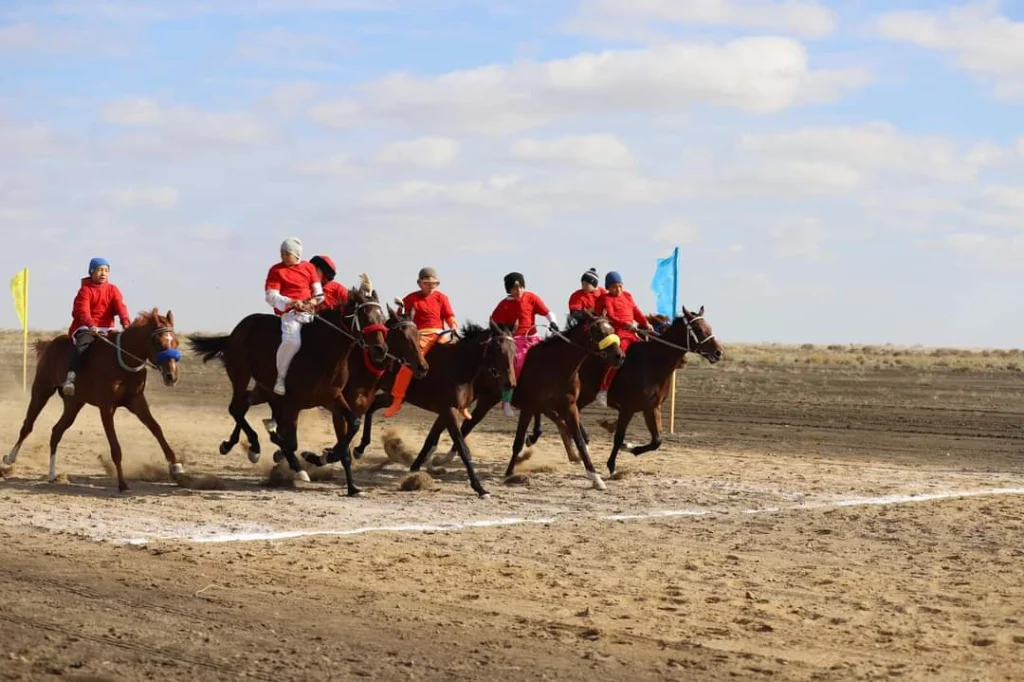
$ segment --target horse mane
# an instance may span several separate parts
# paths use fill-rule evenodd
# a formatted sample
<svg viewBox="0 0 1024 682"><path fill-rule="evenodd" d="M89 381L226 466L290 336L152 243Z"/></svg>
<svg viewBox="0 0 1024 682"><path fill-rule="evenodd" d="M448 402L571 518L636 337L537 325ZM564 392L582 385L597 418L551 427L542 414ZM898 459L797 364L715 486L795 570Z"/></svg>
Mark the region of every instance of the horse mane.
<svg viewBox="0 0 1024 682"><path fill-rule="evenodd" d="M475 323L467 321L465 324L460 326L459 331L460 336L465 340L468 341L476 339L484 335L490 331L489 327L484 327Z"/></svg>
<svg viewBox="0 0 1024 682"><path fill-rule="evenodd" d="M137 328L146 326L152 324L159 326L169 323L165 316L160 315L156 307L147 311L140 311L132 320L128 328Z"/></svg>
<svg viewBox="0 0 1024 682"><path fill-rule="evenodd" d="M565 327L560 331L564 334L567 334L584 322L586 313L579 311L575 311L569 315ZM537 346L550 346L564 341L558 334L551 334L541 341ZM592 314L589 316L595 320L598 317Z"/></svg>

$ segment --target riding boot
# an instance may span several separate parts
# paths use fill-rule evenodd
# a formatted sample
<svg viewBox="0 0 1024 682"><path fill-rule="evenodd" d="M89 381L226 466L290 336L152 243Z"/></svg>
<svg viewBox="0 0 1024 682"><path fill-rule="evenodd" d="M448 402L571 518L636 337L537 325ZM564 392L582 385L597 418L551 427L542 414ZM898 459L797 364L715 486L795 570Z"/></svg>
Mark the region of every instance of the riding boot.
<svg viewBox="0 0 1024 682"><path fill-rule="evenodd" d="M61 388L63 395L70 397L75 395L75 381L80 370L86 352L94 339L90 334L81 334L76 340L74 348L72 352L68 374Z"/></svg>
<svg viewBox="0 0 1024 682"><path fill-rule="evenodd" d="M398 372L393 383L391 394L392 396L392 403L383 414L386 419L395 416L401 409L406 393L408 387L411 382L413 371L408 367L403 365Z"/></svg>

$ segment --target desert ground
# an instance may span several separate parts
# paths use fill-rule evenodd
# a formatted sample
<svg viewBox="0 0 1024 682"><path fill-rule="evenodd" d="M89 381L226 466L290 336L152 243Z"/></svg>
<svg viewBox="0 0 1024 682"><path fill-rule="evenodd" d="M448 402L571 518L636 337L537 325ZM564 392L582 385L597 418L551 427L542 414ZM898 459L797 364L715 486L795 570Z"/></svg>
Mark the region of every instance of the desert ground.
<svg viewBox="0 0 1024 682"><path fill-rule="evenodd" d="M60 411L54 397L0 491L0 680L70 679L457 680L1012 680L1024 671L1024 353L886 347L726 346L726 359L714 367L693 357L679 374L676 430L654 454L619 456L621 475L598 492L566 458L552 424L523 466L525 484L502 484L515 424L496 409L468 440L490 499L476 498L457 459L418 490L399 489L407 474L396 447L382 447L384 427L409 448L419 448L430 418L410 406L393 420L378 419L373 445L353 473L366 496L346 498L343 475L334 468L297 487L272 477L269 446L254 466L240 446L224 457L216 449L231 429L223 367L185 358L178 387L167 388L152 374L147 392L166 434L193 477L211 484L185 488L170 481L155 441L127 411L117 417L132 492L118 494L96 409L87 407L60 445L57 482L46 481L49 430ZM0 349L4 454L15 442L24 411L19 336L7 334ZM316 450L331 443L326 415L311 410L301 420L300 442ZM603 466L612 444L598 422L612 413L592 406L584 412L595 460ZM644 443L647 431L637 418L628 439ZM255 427L268 411L259 406L250 413Z"/></svg>

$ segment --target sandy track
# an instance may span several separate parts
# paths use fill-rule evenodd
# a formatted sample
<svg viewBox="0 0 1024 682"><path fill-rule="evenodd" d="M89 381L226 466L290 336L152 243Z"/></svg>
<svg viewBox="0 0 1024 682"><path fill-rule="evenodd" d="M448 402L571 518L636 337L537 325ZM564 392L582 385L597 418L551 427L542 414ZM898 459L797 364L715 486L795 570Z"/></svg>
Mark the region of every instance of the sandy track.
<svg viewBox="0 0 1024 682"><path fill-rule="evenodd" d="M215 453L229 426L220 368L188 366L182 387L150 388L157 415L191 471L223 478L226 490L197 491L132 479L159 459L157 446L129 414L118 417L134 492L122 497L96 457L107 450L95 411L86 411L67 435L58 468L70 479L63 485L45 483L47 437L58 407L46 411L12 478L0 483L0 643L0 679L236 679L239 675L259 679L588 679L1014 679L1024 650L1024 402L1018 373L854 372L824 369L687 370L680 380L681 433L656 454L619 458L627 474L602 493L590 489L580 466L567 463L552 427L536 450L528 487L501 485L513 424L495 412L469 441L492 500L476 500L457 461L436 475L437 490L400 493L403 468L385 463L378 441L354 472L367 497L349 500L340 477L294 490L262 488L267 464L252 467L239 449L224 458ZM4 441L13 443L23 410L20 394L0 402ZM302 444L319 447L330 440L325 418L312 412L302 422ZM398 419L409 442L423 438L424 415L408 407ZM606 459L610 440L594 423L597 413L588 415L596 462ZM299 531L323 534L270 540L251 538Z"/></svg>

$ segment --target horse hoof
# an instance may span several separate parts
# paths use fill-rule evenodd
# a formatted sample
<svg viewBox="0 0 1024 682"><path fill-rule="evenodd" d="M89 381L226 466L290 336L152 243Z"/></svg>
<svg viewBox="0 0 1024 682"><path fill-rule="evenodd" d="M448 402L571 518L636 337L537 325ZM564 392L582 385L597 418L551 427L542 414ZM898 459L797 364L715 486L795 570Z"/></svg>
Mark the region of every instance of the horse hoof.
<svg viewBox="0 0 1024 682"><path fill-rule="evenodd" d="M260 458L260 454L258 450L249 450L247 456L250 462L254 464L258 463Z"/></svg>
<svg viewBox="0 0 1024 682"><path fill-rule="evenodd" d="M232 444L227 441L223 441L219 447L219 453L222 455L227 455L233 447Z"/></svg>
<svg viewBox="0 0 1024 682"><path fill-rule="evenodd" d="M282 460L283 456L280 450L276 451L275 451L272 457L274 464L278 463Z"/></svg>
<svg viewBox="0 0 1024 682"><path fill-rule="evenodd" d="M309 483L311 480L309 474L304 470L295 473L295 480L304 482Z"/></svg>
<svg viewBox="0 0 1024 682"><path fill-rule="evenodd" d="M347 493L349 497L361 497L365 496L364 492L357 488L355 488Z"/></svg>
<svg viewBox="0 0 1024 682"><path fill-rule="evenodd" d="M360 459L364 456L365 448L363 447L359 447L357 446L352 452L353 457L356 459Z"/></svg>
<svg viewBox="0 0 1024 682"><path fill-rule="evenodd" d="M10 454L9 454L5 456L4 457L2 461L4 466L10 466L14 464L16 459L12 459Z"/></svg>
<svg viewBox="0 0 1024 682"><path fill-rule="evenodd" d="M607 490L607 487L600 475L595 472L587 472L587 476L591 481L594 489L603 491Z"/></svg>
<svg viewBox="0 0 1024 682"><path fill-rule="evenodd" d="M184 474L184 466L180 463L176 463L169 466L169 472L172 477Z"/></svg>
<svg viewBox="0 0 1024 682"><path fill-rule="evenodd" d="M491 497L490 493L485 490L479 493L479 498L483 500L489 500Z"/></svg>
<svg viewBox="0 0 1024 682"><path fill-rule="evenodd" d="M303 459L308 463L318 467L326 466L326 458L311 452L304 452L302 455ZM275 462L280 459L280 454L275 452Z"/></svg>

